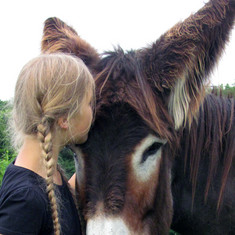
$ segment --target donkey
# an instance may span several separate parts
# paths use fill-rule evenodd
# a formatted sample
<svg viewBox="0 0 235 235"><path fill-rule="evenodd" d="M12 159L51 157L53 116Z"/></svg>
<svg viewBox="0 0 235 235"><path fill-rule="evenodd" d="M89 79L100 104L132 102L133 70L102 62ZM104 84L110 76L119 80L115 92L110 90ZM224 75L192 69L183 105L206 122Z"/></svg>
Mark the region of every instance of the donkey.
<svg viewBox="0 0 235 235"><path fill-rule="evenodd" d="M75 30L57 18L46 19L42 41L42 52L50 53L59 52L72 54L82 59L93 74L96 82L96 117L87 142L85 144L72 146L77 155L75 159L76 165L79 205L85 217L87 234L133 234L137 235L144 234L168 234L170 227L183 234L235 234L235 160L235 120L234 113L235 107L233 98L227 99L206 93L207 78L220 57L233 26L235 13L235 0L211 0L195 14L171 28L150 46L142 49L125 52L119 47L100 56L95 49L77 35Z"/></svg>

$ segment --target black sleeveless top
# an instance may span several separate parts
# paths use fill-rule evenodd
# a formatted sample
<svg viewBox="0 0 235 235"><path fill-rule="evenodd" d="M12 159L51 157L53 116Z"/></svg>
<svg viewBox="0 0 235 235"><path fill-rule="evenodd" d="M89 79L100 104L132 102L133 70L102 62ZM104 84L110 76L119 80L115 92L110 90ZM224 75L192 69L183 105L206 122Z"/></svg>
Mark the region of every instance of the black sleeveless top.
<svg viewBox="0 0 235 235"><path fill-rule="evenodd" d="M52 220L49 200L46 191L45 179L28 169L14 165L14 163L11 163L6 170L0 190L0 234L9 235L53 235L53 224ZM77 235L81 234L81 228L78 214L70 191L64 179L61 186L55 184L55 192L59 199L59 216L61 228L61 235Z"/></svg>

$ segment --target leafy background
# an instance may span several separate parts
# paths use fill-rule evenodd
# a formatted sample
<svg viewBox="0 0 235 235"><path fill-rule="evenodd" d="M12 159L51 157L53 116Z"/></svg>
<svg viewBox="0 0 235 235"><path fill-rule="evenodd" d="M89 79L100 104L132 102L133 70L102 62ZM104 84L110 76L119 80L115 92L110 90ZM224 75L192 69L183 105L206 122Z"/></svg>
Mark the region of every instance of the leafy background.
<svg viewBox="0 0 235 235"><path fill-rule="evenodd" d="M1 101L0 99L0 187L1 185L3 176L8 165L15 159L16 155L16 153L11 145L10 136L9 137L8 126L8 122L11 110L11 108L9 104L9 101ZM65 171L66 174L69 179L75 171L73 159L73 155L71 151L65 148L60 152L59 157L59 163ZM235 84L232 86L228 85L221 85L217 87L211 87L208 92L211 92L213 89L213 92L218 94L219 95L227 96L231 96L235 97ZM170 235L178 235L174 231L170 231Z"/></svg>

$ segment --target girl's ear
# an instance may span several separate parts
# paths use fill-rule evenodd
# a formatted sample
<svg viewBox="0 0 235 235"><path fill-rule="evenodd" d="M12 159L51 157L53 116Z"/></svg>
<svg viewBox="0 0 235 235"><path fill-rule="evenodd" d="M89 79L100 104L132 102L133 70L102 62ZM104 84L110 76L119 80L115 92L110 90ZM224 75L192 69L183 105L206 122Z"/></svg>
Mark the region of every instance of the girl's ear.
<svg viewBox="0 0 235 235"><path fill-rule="evenodd" d="M58 125L63 129L68 129L68 125L69 127L67 117L60 117L58 120Z"/></svg>

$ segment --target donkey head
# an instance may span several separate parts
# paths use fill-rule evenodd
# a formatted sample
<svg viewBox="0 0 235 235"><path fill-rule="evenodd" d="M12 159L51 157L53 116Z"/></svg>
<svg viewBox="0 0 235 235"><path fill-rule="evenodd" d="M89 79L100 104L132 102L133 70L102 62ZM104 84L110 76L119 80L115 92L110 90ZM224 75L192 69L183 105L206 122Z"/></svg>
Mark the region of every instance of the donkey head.
<svg viewBox="0 0 235 235"><path fill-rule="evenodd" d="M87 234L168 234L172 215L172 202L170 186L172 157L179 141L179 134L186 124L190 124L195 116L204 97L204 87L205 79L216 62L228 38L228 33L232 26L234 11L234 1L215 0L206 4L203 8L183 22L176 25L164 34L150 47L141 50L125 52L120 48L101 56L87 43L81 39L73 29L57 18L51 18L46 21L42 43L42 51L51 53L59 51L72 54L82 58L94 76L96 83L96 94L97 104L96 119L92 128L87 142L79 146L72 146L77 154L77 176L80 202L87 224Z"/></svg>

